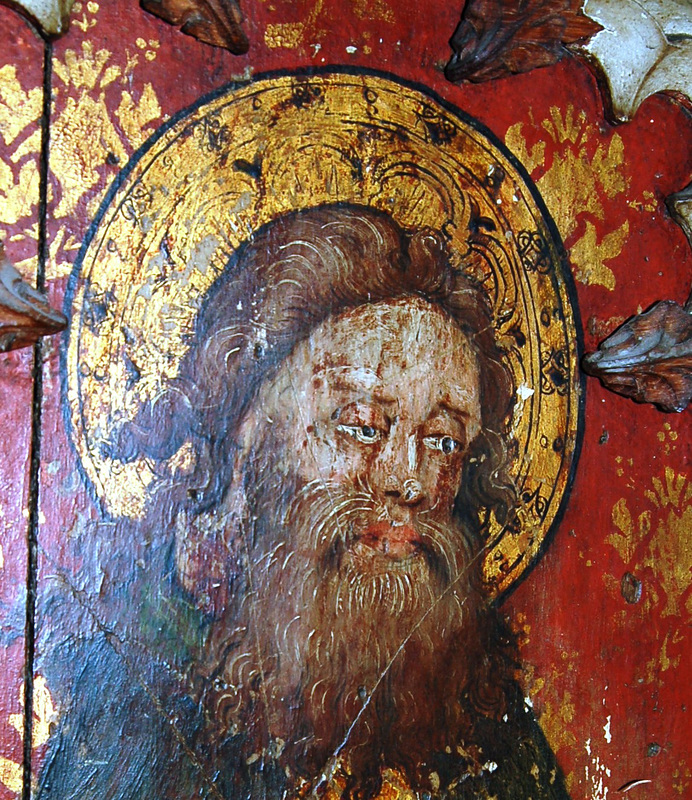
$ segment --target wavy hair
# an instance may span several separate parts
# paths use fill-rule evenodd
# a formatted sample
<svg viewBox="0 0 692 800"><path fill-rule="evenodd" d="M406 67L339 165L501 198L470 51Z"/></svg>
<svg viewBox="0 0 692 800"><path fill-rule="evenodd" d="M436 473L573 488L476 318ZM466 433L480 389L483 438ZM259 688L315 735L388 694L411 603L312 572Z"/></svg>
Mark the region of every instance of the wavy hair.
<svg viewBox="0 0 692 800"><path fill-rule="evenodd" d="M389 214L367 207L335 203L286 214L263 226L234 253L226 269L210 289L197 319L195 335L176 379L121 432L115 450L123 461L144 455L157 460L169 459L188 440L196 454L196 467L168 498L168 508L188 507L188 519L216 507L230 483L236 432L262 383L273 375L291 351L327 318L364 304L417 296L441 308L468 338L479 359L482 429L467 455L463 481L456 502L456 513L481 544L488 515L492 510L501 525L511 519L516 493L508 471L508 420L512 409L514 389L511 376L496 340L491 304L482 286L453 265L445 238L429 228L413 231L402 228Z"/></svg>

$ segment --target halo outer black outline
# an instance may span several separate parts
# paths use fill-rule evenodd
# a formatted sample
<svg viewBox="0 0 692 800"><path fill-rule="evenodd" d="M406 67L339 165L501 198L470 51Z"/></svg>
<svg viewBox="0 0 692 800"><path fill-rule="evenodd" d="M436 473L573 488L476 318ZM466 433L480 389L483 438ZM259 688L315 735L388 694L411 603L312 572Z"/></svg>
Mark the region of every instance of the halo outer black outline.
<svg viewBox="0 0 692 800"><path fill-rule="evenodd" d="M573 316L576 338L575 345L577 364L581 363L584 352L583 328L576 289L562 238L553 219L526 168L498 137L485 125L423 84L385 71L339 64L300 68L292 70L272 70L255 74L250 81L231 81L205 94L172 116L163 124L137 149L114 179L86 233L68 280L62 310L69 319L85 256L114 198L142 158L153 148L155 144L183 119L222 96L252 84L276 78L304 78L337 75L370 76L387 81L422 94L486 138L512 165L521 177L546 225L557 250L559 268ZM586 397L586 379L582 371L577 367L575 392L577 403L574 448L563 491L554 517L537 550L518 575L493 599L497 604L505 600L528 576L550 545L565 514L574 481L583 443ZM81 456L77 448L68 398L68 384L67 363L71 326L69 324L60 341L60 378L62 397L63 419L67 436L74 453L79 473L90 497L104 518L112 518L83 466Z"/></svg>

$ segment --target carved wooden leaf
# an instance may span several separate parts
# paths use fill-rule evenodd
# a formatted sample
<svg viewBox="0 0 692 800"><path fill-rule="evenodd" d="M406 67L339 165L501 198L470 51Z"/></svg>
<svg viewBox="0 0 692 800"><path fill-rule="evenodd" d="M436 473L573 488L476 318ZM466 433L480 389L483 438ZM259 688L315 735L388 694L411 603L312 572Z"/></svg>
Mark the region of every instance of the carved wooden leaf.
<svg viewBox="0 0 692 800"><path fill-rule="evenodd" d="M48 303L45 296L24 282L20 274L5 256L4 250L0 244L0 353L32 345L42 336L53 334L65 329L68 321L63 314L53 309Z"/></svg>
<svg viewBox="0 0 692 800"><path fill-rule="evenodd" d="M587 43L575 49L598 63L604 75L610 93L613 116L622 121L630 119L644 99L657 92L664 91L680 93L688 99L692 98L692 5L686 0L587 0L584 6L584 13L604 28Z"/></svg>
<svg viewBox="0 0 692 800"><path fill-rule="evenodd" d="M180 28L182 32L208 44L226 49L237 55L245 54L249 47L249 42L241 27L243 17L237 0L141 0L141 6L147 11Z"/></svg>
<svg viewBox="0 0 692 800"><path fill-rule="evenodd" d="M70 10L75 0L12 0L3 0L8 4L20 10L33 21L38 24L44 34L50 37L57 36L64 34L68 30Z"/></svg>
<svg viewBox="0 0 692 800"><path fill-rule="evenodd" d="M647 311L631 318L600 344L597 351L586 356L582 362L586 372L599 378L605 387L639 402L653 403L665 411L683 411L692 397L692 315L674 301L661 301Z"/></svg>
<svg viewBox="0 0 692 800"><path fill-rule="evenodd" d="M671 214L677 223L681 226L692 246L692 183L680 191L667 197L666 203Z"/></svg>
<svg viewBox="0 0 692 800"><path fill-rule="evenodd" d="M445 69L446 77L453 82L465 81L480 82L526 71L555 63L566 53L565 45L585 40L600 30L600 26L580 12L584 0L468 0L462 14L461 20L450 42L455 53Z"/></svg>

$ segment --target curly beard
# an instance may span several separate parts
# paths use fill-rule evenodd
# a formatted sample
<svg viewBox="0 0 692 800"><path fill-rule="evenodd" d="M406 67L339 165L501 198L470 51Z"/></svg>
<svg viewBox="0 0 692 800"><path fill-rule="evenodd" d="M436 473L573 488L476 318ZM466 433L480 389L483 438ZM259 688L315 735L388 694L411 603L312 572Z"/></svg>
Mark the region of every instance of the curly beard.
<svg viewBox="0 0 692 800"><path fill-rule="evenodd" d="M244 584L209 636L205 673L216 677L205 686L203 702L220 739L242 731L244 758L276 755L289 783L307 782L313 788L328 778L338 762L347 766L347 795L370 798L379 791L383 767L400 770L414 787L430 789L430 774L438 767L438 754L459 752L459 744L470 737L473 725L468 700L474 666L485 659L480 595L472 584L477 561L463 529L437 525L430 514L418 513L413 524L418 539L415 553L397 560L365 544L364 532L384 519L386 512L365 483L351 486L319 481L306 484L266 467L248 474L247 485L252 487L239 532L244 553Z"/></svg>

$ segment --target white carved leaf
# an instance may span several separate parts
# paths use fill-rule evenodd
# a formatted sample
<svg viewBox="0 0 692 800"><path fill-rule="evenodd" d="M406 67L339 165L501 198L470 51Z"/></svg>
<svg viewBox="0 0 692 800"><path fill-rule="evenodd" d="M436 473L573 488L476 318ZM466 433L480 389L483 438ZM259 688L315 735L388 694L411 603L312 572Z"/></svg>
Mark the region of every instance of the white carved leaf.
<svg viewBox="0 0 692 800"><path fill-rule="evenodd" d="M70 11L74 0L15 0L14 5L25 12L29 17L39 24L43 32L50 36L57 36L67 32Z"/></svg>
<svg viewBox="0 0 692 800"><path fill-rule="evenodd" d="M680 92L692 98L692 3L688 0L586 0L583 12L604 28L586 44L578 49L599 63L604 73L610 89L613 111L617 119L623 121L630 120L644 99L659 91L673 91Z"/></svg>

